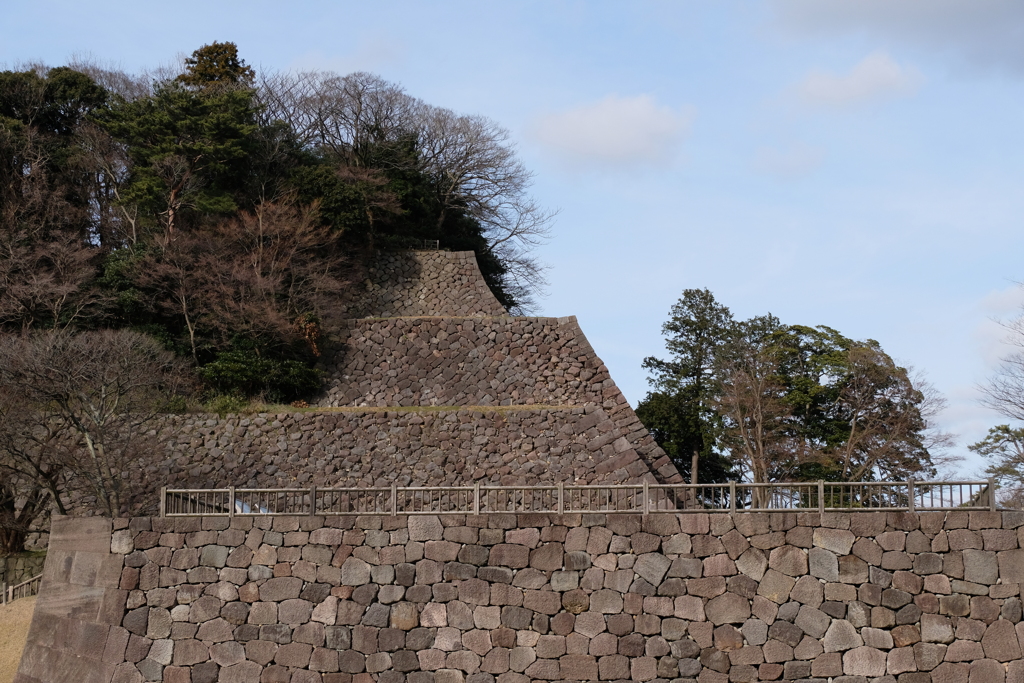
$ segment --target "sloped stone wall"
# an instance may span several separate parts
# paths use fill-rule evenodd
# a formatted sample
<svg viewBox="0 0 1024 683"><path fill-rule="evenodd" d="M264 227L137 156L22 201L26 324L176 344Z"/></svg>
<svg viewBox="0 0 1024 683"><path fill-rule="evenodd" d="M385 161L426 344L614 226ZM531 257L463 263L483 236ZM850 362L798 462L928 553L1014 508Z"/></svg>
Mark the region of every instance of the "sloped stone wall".
<svg viewBox="0 0 1024 683"><path fill-rule="evenodd" d="M93 567L102 565L104 578L119 570L120 617L94 609L77 615L79 632L92 635L62 638L34 624L17 683L69 680L68 671L85 680L130 682L290 681L308 683L539 683L547 681L630 681L722 683L778 680L853 683L1005 683L1024 679L1021 585L1024 581L1024 513L937 513L598 515L527 515L330 518L306 517L113 520L109 559L96 564L50 552L47 577L95 584ZM42 656L77 657L73 671Z"/></svg>
<svg viewBox="0 0 1024 683"><path fill-rule="evenodd" d="M474 252L424 251L405 251L401 252L379 252L368 269L365 281L356 287L352 299L345 308L345 318L412 316L502 316L508 314L488 288L480 272Z"/></svg>
<svg viewBox="0 0 1024 683"><path fill-rule="evenodd" d="M317 403L324 406L507 405L549 404L560 405L602 404L604 388L614 386L606 368L597 357L573 318L404 318L348 322L347 336L338 335L339 347L325 368L328 374L326 396Z"/></svg>
<svg viewBox="0 0 1024 683"><path fill-rule="evenodd" d="M614 472L633 460L632 454L621 455L624 450L637 454L647 471L631 473L631 479L615 481L638 481L646 475L663 484L683 481L677 470L638 419L581 330L575 317L555 318L478 318L446 317L349 321L344 328L332 334L330 360L323 365L328 375L326 390L318 405L327 407L348 406L495 406L542 405L599 407L608 415L629 448L616 450L617 462L594 461L594 465ZM566 421L577 419L574 412L562 412ZM566 432L580 431L566 423Z"/></svg>
<svg viewBox="0 0 1024 683"><path fill-rule="evenodd" d="M246 416L185 415L168 418L169 456L149 478L172 487L281 487L310 484L340 487L406 485L462 485L475 482L486 484L621 483L651 476L642 455L656 447L651 437L638 438L639 423L622 426L621 412L596 406L543 409L530 408L404 411L364 410L355 411L269 414Z"/></svg>

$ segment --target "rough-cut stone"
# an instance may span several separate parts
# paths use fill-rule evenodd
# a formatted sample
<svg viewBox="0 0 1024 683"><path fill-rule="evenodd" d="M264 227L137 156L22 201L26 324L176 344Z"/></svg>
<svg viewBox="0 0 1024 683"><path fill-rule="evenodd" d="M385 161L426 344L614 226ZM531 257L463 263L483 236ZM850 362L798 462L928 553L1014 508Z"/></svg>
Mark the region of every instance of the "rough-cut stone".
<svg viewBox="0 0 1024 683"><path fill-rule="evenodd" d="M856 538L850 530L822 528L814 528L813 535L813 544L814 546L826 549L840 556L849 554Z"/></svg>
<svg viewBox="0 0 1024 683"><path fill-rule="evenodd" d="M705 612L709 621L717 625L743 623L751 616L750 605L748 600L732 593L727 593L709 600L705 608Z"/></svg>
<svg viewBox="0 0 1024 683"><path fill-rule="evenodd" d="M996 583L999 577L999 572L996 553L991 551L968 549L963 551L964 573L964 581L988 585Z"/></svg>
<svg viewBox="0 0 1024 683"><path fill-rule="evenodd" d="M788 600L790 592L795 585L796 581L792 577L777 571L774 569L769 569L760 582L758 589L757 594L770 600L778 604L783 604Z"/></svg>
<svg viewBox="0 0 1024 683"><path fill-rule="evenodd" d="M985 657L1001 662L1007 662L1021 659L1022 655L1016 632L1011 622L999 619L987 627L981 641Z"/></svg>
<svg viewBox="0 0 1024 683"><path fill-rule="evenodd" d="M826 632L822 641L825 652L839 652L853 649L863 645L863 641L856 629L848 620L833 620Z"/></svg>
<svg viewBox="0 0 1024 683"><path fill-rule="evenodd" d="M768 566L774 570L791 577L797 577L806 574L808 570L807 554L801 549L791 546L782 546L771 551L769 558Z"/></svg>
<svg viewBox="0 0 1024 683"><path fill-rule="evenodd" d="M949 619L941 615L929 614L923 614L921 618L921 638L923 642L938 643L949 643L953 641L954 635L953 629Z"/></svg>
<svg viewBox="0 0 1024 683"><path fill-rule="evenodd" d="M843 670L845 675L854 676L878 677L886 675L886 654L877 649L865 646L861 646L848 651L843 656Z"/></svg>

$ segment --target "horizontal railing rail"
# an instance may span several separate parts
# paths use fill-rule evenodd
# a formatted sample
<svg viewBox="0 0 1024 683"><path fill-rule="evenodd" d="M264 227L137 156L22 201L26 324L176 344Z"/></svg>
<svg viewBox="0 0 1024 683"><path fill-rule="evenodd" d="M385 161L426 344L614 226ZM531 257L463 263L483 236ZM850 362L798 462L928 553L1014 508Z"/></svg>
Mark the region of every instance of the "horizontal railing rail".
<svg viewBox="0 0 1024 683"><path fill-rule="evenodd" d="M42 574L39 574L16 585L2 587L2 603L7 604L21 598L30 597L38 594L41 582Z"/></svg>
<svg viewBox="0 0 1024 683"><path fill-rule="evenodd" d="M775 511L816 512L974 510L996 510L995 483L990 481L823 482L678 484L499 486L353 488L161 489L160 516L180 516L381 515L539 513L555 514L602 513L770 512Z"/></svg>

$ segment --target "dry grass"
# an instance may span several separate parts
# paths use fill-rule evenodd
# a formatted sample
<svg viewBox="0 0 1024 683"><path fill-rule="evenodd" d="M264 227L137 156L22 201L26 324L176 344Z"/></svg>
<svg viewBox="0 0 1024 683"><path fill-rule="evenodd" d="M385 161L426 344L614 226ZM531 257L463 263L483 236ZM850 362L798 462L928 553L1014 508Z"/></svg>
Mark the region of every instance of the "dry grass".
<svg viewBox="0 0 1024 683"><path fill-rule="evenodd" d="M28 633L36 600L35 596L18 600L8 605L0 606L0 683L11 683L16 673Z"/></svg>

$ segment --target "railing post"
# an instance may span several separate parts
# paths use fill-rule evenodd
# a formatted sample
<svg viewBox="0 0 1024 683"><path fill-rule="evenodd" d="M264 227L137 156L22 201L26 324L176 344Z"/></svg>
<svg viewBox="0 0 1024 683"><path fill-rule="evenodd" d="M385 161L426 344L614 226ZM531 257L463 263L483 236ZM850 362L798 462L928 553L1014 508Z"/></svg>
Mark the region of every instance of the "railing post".
<svg viewBox="0 0 1024 683"><path fill-rule="evenodd" d="M6 580L0 583L0 600L5 606L7 603L7 596L8 586Z"/></svg>
<svg viewBox="0 0 1024 683"><path fill-rule="evenodd" d="M819 514L823 514L825 509L824 500L824 481L820 479L817 483L818 499L818 510Z"/></svg>
<svg viewBox="0 0 1024 683"><path fill-rule="evenodd" d="M477 481L474 486L474 490L473 515L480 515L480 485Z"/></svg>
<svg viewBox="0 0 1024 683"><path fill-rule="evenodd" d="M317 488L314 484L310 489L310 501L309 516L314 516L316 509L316 500Z"/></svg>
<svg viewBox="0 0 1024 683"><path fill-rule="evenodd" d="M994 512L997 511L995 490L996 492L996 484L995 479L990 477L988 480L988 491L989 505L990 511Z"/></svg>
<svg viewBox="0 0 1024 683"><path fill-rule="evenodd" d="M397 484L393 482L391 486L391 516L397 516Z"/></svg>
<svg viewBox="0 0 1024 683"><path fill-rule="evenodd" d="M165 486L160 489L159 515L162 518L166 516L166 495L167 487Z"/></svg>
<svg viewBox="0 0 1024 683"><path fill-rule="evenodd" d="M643 482L643 510L642 514L646 516L649 514L649 482L645 480Z"/></svg>
<svg viewBox="0 0 1024 683"><path fill-rule="evenodd" d="M564 482L559 481L558 486L558 515L564 514Z"/></svg>
<svg viewBox="0 0 1024 683"><path fill-rule="evenodd" d="M235 487L231 486L233 487L229 487L229 519L233 519L235 512Z"/></svg>
<svg viewBox="0 0 1024 683"><path fill-rule="evenodd" d="M730 507L730 513L735 513L737 508L736 507L736 481L729 481L730 501L729 500Z"/></svg>
<svg viewBox="0 0 1024 683"><path fill-rule="evenodd" d="M915 483L913 479L908 482L908 512L915 512L915 500L916 496L915 489Z"/></svg>

